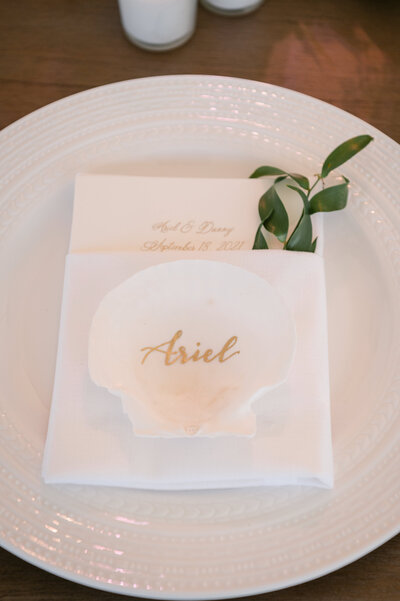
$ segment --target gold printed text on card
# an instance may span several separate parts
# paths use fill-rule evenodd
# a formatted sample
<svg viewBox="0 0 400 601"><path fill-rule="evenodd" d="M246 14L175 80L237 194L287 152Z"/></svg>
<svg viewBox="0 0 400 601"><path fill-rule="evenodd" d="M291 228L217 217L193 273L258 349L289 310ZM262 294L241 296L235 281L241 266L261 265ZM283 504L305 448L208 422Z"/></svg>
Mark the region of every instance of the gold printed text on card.
<svg viewBox="0 0 400 601"><path fill-rule="evenodd" d="M203 361L208 364L213 361L217 361L223 363L227 361L240 353L240 349L228 354L230 351L238 343L238 336L232 336L227 340L219 351L215 352L213 349L209 348L203 352L200 348L200 342L196 343L197 348L192 352L188 351L184 345L177 346L177 342L183 335L183 330L178 330L171 339L156 346L148 346L141 349L145 354L142 359L142 365L152 353L161 353L164 357L164 363L167 367L178 363L185 364L190 361L194 362Z"/></svg>

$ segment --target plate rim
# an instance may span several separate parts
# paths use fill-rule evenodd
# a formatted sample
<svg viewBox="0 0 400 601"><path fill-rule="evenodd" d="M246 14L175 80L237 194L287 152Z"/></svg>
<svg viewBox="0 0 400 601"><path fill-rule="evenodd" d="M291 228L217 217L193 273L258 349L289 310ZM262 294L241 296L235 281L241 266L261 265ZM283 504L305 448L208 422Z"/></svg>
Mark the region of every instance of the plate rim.
<svg viewBox="0 0 400 601"><path fill-rule="evenodd" d="M3 134L8 133L15 125L22 125L25 120L29 120L33 117L46 112L55 106L60 106L73 98L80 98L91 95L100 90L110 90L115 89L124 85L138 85L145 82L152 81L156 82L159 81L194 79L201 81L214 80L223 83L229 83L229 81L236 83L251 84L255 84L261 86L265 86L282 94L285 93L307 100L311 100L319 105L323 105L328 109L341 113L345 116L357 121L364 126L366 126L385 138L386 142L400 147L399 143L377 127L365 121L353 113L326 101L305 93L293 89L263 81L231 76L182 73L184 74L171 74L152 76L147 76L101 84L73 93L48 103L31 111L0 129L0 143Z"/></svg>
<svg viewBox="0 0 400 601"><path fill-rule="evenodd" d="M230 591L204 595L183 592L160 595L152 594L142 590L138 592L131 589L125 589L121 586L106 584L102 582L95 583L85 576L79 577L74 573L55 567L26 554L15 546L4 544L0 538L0 546L13 555L46 572L74 583L96 590L137 598L171 601L184 601L188 599L192 601L219 601L226 599L242 598L255 595L266 594L298 586L329 575L353 563L369 554L400 534L400 525L366 549L359 553L350 554L347 558L334 564L327 570L310 572L305 578L294 578L277 586L266 588L261 586L242 591Z"/></svg>

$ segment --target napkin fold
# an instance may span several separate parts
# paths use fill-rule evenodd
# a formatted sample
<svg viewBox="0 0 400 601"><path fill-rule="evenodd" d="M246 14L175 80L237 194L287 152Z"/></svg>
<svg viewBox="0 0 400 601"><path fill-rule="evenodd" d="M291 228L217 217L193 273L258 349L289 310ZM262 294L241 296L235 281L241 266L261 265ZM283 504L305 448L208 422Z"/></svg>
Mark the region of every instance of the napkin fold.
<svg viewBox="0 0 400 601"><path fill-rule="evenodd" d="M259 180L213 180L81 175L77 178L70 249L66 264L55 381L43 465L43 479L49 483L73 483L167 490L218 488L264 485L310 485L331 488L333 481L324 265L322 256L323 236L321 215L313 216L314 232L318 237L317 254L270 250L250 251L258 221L257 204L266 184ZM88 343L90 326L97 307L108 292L139 271L152 265L186 258L222 261L258 274L277 289L292 314L296 326L297 344L293 364L285 382L256 401L257 433L253 438L227 436L214 438L144 438L135 436L120 399L94 384L88 373ZM290 217L300 210L292 193L285 201ZM192 249L178 252L166 250L175 247ZM268 331L264 342L268 349Z"/></svg>
<svg viewBox="0 0 400 601"><path fill-rule="evenodd" d="M190 254L190 259L198 258L226 262L256 273L277 288L293 315L297 333L297 346L294 361L288 379L281 386L265 395L256 403L257 433L253 438L224 437L212 439L150 439L133 436L130 421L123 412L120 400L91 381L88 371L88 338L91 321L99 303L107 292L135 273L151 265L183 258L183 253L142 253L138 252L70 254L67 258L55 382L48 433L43 464L43 476L46 482L106 485L165 490L239 487L243 486L299 484L332 487L333 481L327 342L325 284L323 258L309 253L268 250L264 251L239 251Z"/></svg>

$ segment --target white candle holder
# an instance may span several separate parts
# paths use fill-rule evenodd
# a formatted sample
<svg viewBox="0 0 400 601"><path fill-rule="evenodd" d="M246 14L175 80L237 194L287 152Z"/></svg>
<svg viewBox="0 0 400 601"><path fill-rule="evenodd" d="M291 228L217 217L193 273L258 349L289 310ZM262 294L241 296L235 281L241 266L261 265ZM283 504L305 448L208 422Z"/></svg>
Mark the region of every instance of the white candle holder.
<svg viewBox="0 0 400 601"><path fill-rule="evenodd" d="M263 4L264 0L200 0L203 6L209 10L215 13L228 16L239 16L244 15L253 11L260 7Z"/></svg>
<svg viewBox="0 0 400 601"><path fill-rule="evenodd" d="M158 51L166 51L184 45L194 33L197 13L197 0L118 0L122 25L128 39L136 45L147 50Z"/></svg>

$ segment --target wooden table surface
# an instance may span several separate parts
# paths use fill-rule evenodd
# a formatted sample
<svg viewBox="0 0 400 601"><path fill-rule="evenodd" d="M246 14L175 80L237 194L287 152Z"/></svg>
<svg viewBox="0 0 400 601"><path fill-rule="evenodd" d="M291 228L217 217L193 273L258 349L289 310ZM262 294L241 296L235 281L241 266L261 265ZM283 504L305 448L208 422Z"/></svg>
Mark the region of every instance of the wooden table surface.
<svg viewBox="0 0 400 601"><path fill-rule="evenodd" d="M186 73L227 75L268 82L296 90L326 101L367 121L395 140L400 141L400 120L398 116L400 95L398 27L400 12L396 2L363 0L267 0L260 10L246 17L231 19L213 15L200 7L195 35L185 46L167 53L154 54L138 49L127 41L121 30L117 5L113 0L1 0L0 5L0 128L44 105L73 93L106 83L146 76ZM373 601L398 601L400 597L400 536L358 561L330 575L296 587L260 596L271 601ZM61 600L73 598L77 601L117 599L117 595L96 591L61 579L36 568L0 549L0 601L28 600Z"/></svg>

